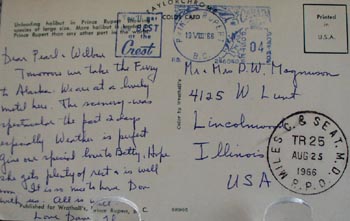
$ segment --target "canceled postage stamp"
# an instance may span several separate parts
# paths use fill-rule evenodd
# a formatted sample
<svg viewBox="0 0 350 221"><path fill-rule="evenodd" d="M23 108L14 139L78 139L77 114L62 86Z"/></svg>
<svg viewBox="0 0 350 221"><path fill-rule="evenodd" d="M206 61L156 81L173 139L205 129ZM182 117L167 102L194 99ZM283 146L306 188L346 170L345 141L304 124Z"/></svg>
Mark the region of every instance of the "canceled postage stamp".
<svg viewBox="0 0 350 221"><path fill-rule="evenodd" d="M230 6L214 5L204 9L196 5L175 5L174 34L174 45L178 52L186 59L196 62L204 62L213 60L216 63L230 64L239 63L259 63L266 64L271 62L272 50L272 34L270 30L271 20L270 8L261 6L256 7L248 6Z"/></svg>

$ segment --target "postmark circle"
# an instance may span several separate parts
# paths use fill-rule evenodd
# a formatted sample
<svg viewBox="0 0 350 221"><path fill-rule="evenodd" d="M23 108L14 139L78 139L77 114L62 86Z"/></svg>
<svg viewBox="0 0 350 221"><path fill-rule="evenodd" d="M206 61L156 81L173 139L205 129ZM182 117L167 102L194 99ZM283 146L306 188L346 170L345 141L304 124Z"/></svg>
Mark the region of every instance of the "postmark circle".
<svg viewBox="0 0 350 221"><path fill-rule="evenodd" d="M285 188L295 193L305 195L315 195L326 191L333 187L341 178L344 173L347 166L349 153L347 141L343 132L336 122L324 114L313 111L301 111L292 114L282 120L274 129L268 141L267 156L268 165L275 179Z"/></svg>
<svg viewBox="0 0 350 221"><path fill-rule="evenodd" d="M203 62L211 60L220 54L223 49L225 45L226 39L226 28L224 24L218 16L213 13L206 10L195 10L188 13L182 16L175 26L174 33L174 43L175 47L180 54L187 59L196 62ZM200 18L198 19L192 19L194 18Z"/></svg>

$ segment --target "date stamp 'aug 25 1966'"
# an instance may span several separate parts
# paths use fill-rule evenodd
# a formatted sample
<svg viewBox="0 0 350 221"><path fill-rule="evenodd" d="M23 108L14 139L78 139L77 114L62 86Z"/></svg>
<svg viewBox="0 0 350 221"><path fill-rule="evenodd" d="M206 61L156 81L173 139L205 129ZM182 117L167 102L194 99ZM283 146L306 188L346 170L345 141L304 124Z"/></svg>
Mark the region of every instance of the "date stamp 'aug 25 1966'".
<svg viewBox="0 0 350 221"><path fill-rule="evenodd" d="M276 180L284 187L292 192L304 195L315 195L326 191L333 187L341 178L347 166L348 158L348 147L346 138L343 132L336 122L324 114L312 111L300 111L292 114L282 120L274 130L270 137L268 146L267 155L268 163L271 171Z"/></svg>

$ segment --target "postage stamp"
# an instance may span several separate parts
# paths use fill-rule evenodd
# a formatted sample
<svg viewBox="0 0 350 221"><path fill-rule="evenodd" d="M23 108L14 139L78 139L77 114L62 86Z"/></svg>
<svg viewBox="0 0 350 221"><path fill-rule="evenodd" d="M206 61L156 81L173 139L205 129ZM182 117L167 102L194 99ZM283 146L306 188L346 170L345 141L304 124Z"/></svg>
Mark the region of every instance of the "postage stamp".
<svg viewBox="0 0 350 221"><path fill-rule="evenodd" d="M272 34L270 30L271 20L270 7L234 6L213 5L205 9L197 5L175 5L174 28L174 44L177 51L184 57L189 60L196 62L203 62L212 60L216 63L230 64L241 63L259 63L266 64L271 62L272 58Z"/></svg>
<svg viewBox="0 0 350 221"><path fill-rule="evenodd" d="M324 114L312 111L300 111L292 114L282 120L274 130L269 139L267 151L267 158L269 167L276 180L285 188L295 193L305 195L315 195L326 191L332 188L341 178L347 166L349 152L346 138L342 130L335 121Z"/></svg>
<svg viewBox="0 0 350 221"><path fill-rule="evenodd" d="M162 13L132 12L119 12L117 15L117 28L116 33L115 56L118 57L159 58L161 57L162 43Z"/></svg>

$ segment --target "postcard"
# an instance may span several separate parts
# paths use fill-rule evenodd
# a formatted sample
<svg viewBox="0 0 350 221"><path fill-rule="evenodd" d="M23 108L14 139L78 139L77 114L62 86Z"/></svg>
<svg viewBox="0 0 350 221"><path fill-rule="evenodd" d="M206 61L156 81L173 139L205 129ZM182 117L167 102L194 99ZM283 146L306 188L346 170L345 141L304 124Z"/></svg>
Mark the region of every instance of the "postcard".
<svg viewBox="0 0 350 221"><path fill-rule="evenodd" d="M76 221L80 220L167 221L191 220L252 221L270 220L274 217L307 216L315 221L345 221L350 215L350 175L348 165L349 151L347 138L350 133L349 103L350 83L348 0L313 2L299 0L295 1L159 0L144 1L110 0L96 1L4 0L2 6L0 39L0 220L51 220Z"/></svg>

